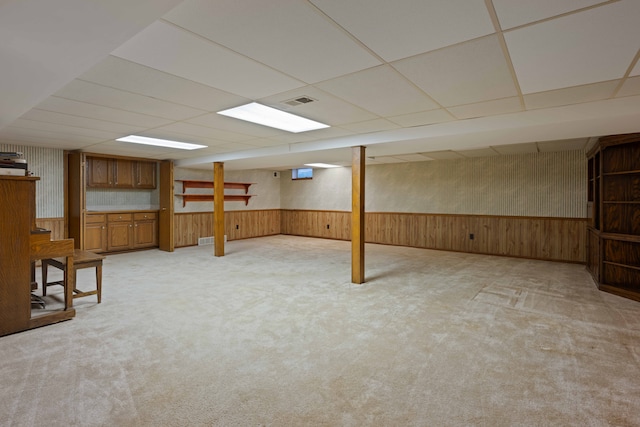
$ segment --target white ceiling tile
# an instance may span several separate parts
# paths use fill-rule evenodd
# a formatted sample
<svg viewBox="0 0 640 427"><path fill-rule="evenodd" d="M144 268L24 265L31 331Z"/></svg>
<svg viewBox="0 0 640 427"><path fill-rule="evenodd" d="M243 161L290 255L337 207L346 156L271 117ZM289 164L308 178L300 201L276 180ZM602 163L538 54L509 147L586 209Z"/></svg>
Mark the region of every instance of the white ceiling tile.
<svg viewBox="0 0 640 427"><path fill-rule="evenodd" d="M281 145L283 144L281 140L275 140L267 138L256 138L246 142L257 147L272 147L276 146Z"/></svg>
<svg viewBox="0 0 640 427"><path fill-rule="evenodd" d="M118 89L206 111L217 111L235 106L250 100L237 96L212 87L179 77L145 66L110 55L79 78L83 80Z"/></svg>
<svg viewBox="0 0 640 427"><path fill-rule="evenodd" d="M20 138L25 140L48 141L56 145L56 147L65 148L67 143L77 143L77 146L91 145L91 144L103 141L105 139L76 133L75 134L60 132L53 132L49 130L45 130L34 128L12 126L4 127L0 132L0 135L7 140Z"/></svg>
<svg viewBox="0 0 640 427"><path fill-rule="evenodd" d="M200 115L205 113L205 111L184 106L133 93L107 87L76 79L55 94L59 97L128 111L132 111L149 115L175 120L181 120Z"/></svg>
<svg viewBox="0 0 640 427"><path fill-rule="evenodd" d="M302 82L270 68L262 64L165 22L157 21L114 51L113 55L228 92L250 99L255 99L303 86Z"/></svg>
<svg viewBox="0 0 640 427"><path fill-rule="evenodd" d="M494 150L503 155L522 154L537 153L538 151L537 145L534 143L523 143L519 144L511 144L491 146Z"/></svg>
<svg viewBox="0 0 640 427"><path fill-rule="evenodd" d="M311 0L315 5L362 42L387 61L392 61L440 48L493 33L494 28L483 0L449 0L445 1L385 0Z"/></svg>
<svg viewBox="0 0 640 427"><path fill-rule="evenodd" d="M207 0L193 0L182 4L163 17L165 19L224 46L308 83L320 81L378 65L380 61L363 48L334 24L306 2L293 2L289 0L247 0L240 2L233 0L222 0L214 2ZM246 31L248 27L258 37L246 37Z"/></svg>
<svg viewBox="0 0 640 427"><path fill-rule="evenodd" d="M441 123L454 120L454 119L445 109L440 109L423 112L387 118L391 121L402 127L409 127L433 124L436 123Z"/></svg>
<svg viewBox="0 0 640 427"><path fill-rule="evenodd" d="M512 97L478 103L452 107L448 107L447 110L459 119L465 119L477 117L482 117L522 111L523 109L521 105L519 97Z"/></svg>
<svg viewBox="0 0 640 427"><path fill-rule="evenodd" d="M422 89L430 96L445 107L474 103L496 99L517 96L517 91L497 36L490 36L396 62L392 65Z"/></svg>
<svg viewBox="0 0 640 427"><path fill-rule="evenodd" d="M346 123L359 122L378 118L377 116L363 109L312 86L307 86L305 88L287 92L264 98L258 101L264 104L279 109L332 126L339 126ZM291 107L283 102L302 96L307 96L317 101L309 103L303 104Z"/></svg>
<svg viewBox="0 0 640 427"><path fill-rule="evenodd" d="M224 144L217 146L215 146L215 148L219 153L232 152L254 149L257 147L248 143L233 143L231 144Z"/></svg>
<svg viewBox="0 0 640 427"><path fill-rule="evenodd" d="M640 2L636 0L627 0L563 17L507 32L504 35L522 92L526 94L622 78L636 54L640 37L640 27L637 20L640 15Z"/></svg>
<svg viewBox="0 0 640 427"><path fill-rule="evenodd" d="M28 120L21 118L13 121L11 127L36 130L67 135L75 135L87 137L96 140L107 140L122 137L122 133L98 130L65 125L56 123L50 123L38 121Z"/></svg>
<svg viewBox="0 0 640 427"><path fill-rule="evenodd" d="M392 157L409 162L431 161L433 159L424 156L420 154L408 154L404 155L397 155Z"/></svg>
<svg viewBox="0 0 640 427"><path fill-rule="evenodd" d="M582 8L591 6L603 2L603 0L537 0L533 1L529 0L492 0L500 25L503 30L555 16Z"/></svg>
<svg viewBox="0 0 640 427"><path fill-rule="evenodd" d="M586 146L590 138L578 138L574 139L553 141L537 142L538 147L540 152L551 152L562 151L579 150L583 150Z"/></svg>
<svg viewBox="0 0 640 427"><path fill-rule="evenodd" d="M38 133L30 131L26 129L21 129L6 127L0 130L0 139L1 143L41 147L56 148L70 150L81 149L89 144L86 140L78 141L71 141L63 137L53 136L44 132L38 131Z"/></svg>
<svg viewBox="0 0 640 427"><path fill-rule="evenodd" d="M401 159L397 156L377 156L373 158L370 160L375 160L375 162L379 164L394 163L406 163L409 161ZM424 161L428 160L425 157Z"/></svg>
<svg viewBox="0 0 640 427"><path fill-rule="evenodd" d="M619 83L619 80L612 81L561 89L545 92L524 95L525 105L527 109L547 108L557 106L567 105L606 99L611 97Z"/></svg>
<svg viewBox="0 0 640 427"><path fill-rule="evenodd" d="M72 115L65 114L37 109L32 109L21 117L21 119L51 123L76 127L90 129L100 130L108 132L115 132L129 134L144 129L143 127L104 121Z"/></svg>
<svg viewBox="0 0 640 427"><path fill-rule="evenodd" d="M434 160L440 160L459 159L465 157L455 151L447 150L448 151L443 151L429 152L419 153L425 156Z"/></svg>
<svg viewBox="0 0 640 427"><path fill-rule="evenodd" d="M215 113L211 113L188 120L186 122L221 130L224 131L259 137L266 137L279 135L285 132L283 131L237 119Z"/></svg>
<svg viewBox="0 0 640 427"><path fill-rule="evenodd" d="M630 76L639 76L640 74L640 60L638 61L637 61L634 67L630 73Z"/></svg>
<svg viewBox="0 0 640 427"><path fill-rule="evenodd" d="M154 129L156 131L165 132L163 131L179 133L196 137L201 137L229 142L237 142L246 141L255 138L252 136L236 133L194 124L182 122L177 122L168 125L159 127Z"/></svg>
<svg viewBox="0 0 640 427"><path fill-rule="evenodd" d="M627 78L625 82L618 93L617 92L617 97L640 95L640 76L637 77Z"/></svg>
<svg viewBox="0 0 640 427"><path fill-rule="evenodd" d="M0 1L0 61L3 65L0 83L0 127L6 125L99 61L112 50L175 6L180 0L145 0L133 2L126 0L112 0L105 2L66 0L51 1Z"/></svg>
<svg viewBox="0 0 640 427"><path fill-rule="evenodd" d="M478 149L457 151L461 155L468 158L479 157L485 157L496 156L500 154L488 146L487 148L482 148Z"/></svg>
<svg viewBox="0 0 640 427"><path fill-rule="evenodd" d="M152 158L154 156L162 156L162 158L168 158L173 157L174 153L178 153L182 150L168 148L130 143L112 140L103 142L87 147L87 151L94 153L120 155L125 155L139 157Z"/></svg>
<svg viewBox="0 0 640 427"><path fill-rule="evenodd" d="M367 133L400 128L397 124L393 123L388 120L384 119L375 119L368 121L344 124L339 127L341 127L356 133Z"/></svg>
<svg viewBox="0 0 640 427"><path fill-rule="evenodd" d="M100 120L117 123L143 127L143 128L154 127L164 125L172 122L172 120L107 107L51 96L37 106L38 109Z"/></svg>
<svg viewBox="0 0 640 427"><path fill-rule="evenodd" d="M383 65L317 84L315 86L363 108L381 116L394 116L435 109L439 108L437 104L388 65Z"/></svg>

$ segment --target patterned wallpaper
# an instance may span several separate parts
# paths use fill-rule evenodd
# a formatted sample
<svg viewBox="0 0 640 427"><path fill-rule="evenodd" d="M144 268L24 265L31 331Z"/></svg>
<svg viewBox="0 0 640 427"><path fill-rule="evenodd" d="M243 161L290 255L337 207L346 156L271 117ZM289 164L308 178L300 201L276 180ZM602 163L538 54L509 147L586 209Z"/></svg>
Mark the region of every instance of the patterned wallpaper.
<svg viewBox="0 0 640 427"><path fill-rule="evenodd" d="M573 151L499 156L476 158L377 165L368 166L366 170L365 195L366 212L399 212L523 216L566 217L586 218L586 157L582 150ZM307 181L293 181L289 178L282 177L281 204L283 209L351 210L351 179L350 168L335 169L314 170L314 179Z"/></svg>
<svg viewBox="0 0 640 427"><path fill-rule="evenodd" d="M368 166L366 172L366 210L370 212L401 212L504 215L511 216L586 217L586 160L584 151L573 151L406 163ZM225 171L225 180L258 183L249 189L250 194L256 194L247 207L241 202L225 202L225 210L282 209L308 209L349 211L351 207L351 168L332 169L315 169L313 180L292 181L288 172L282 172L280 178L274 178L271 171L261 170L239 171ZM42 178L36 184L37 218L63 218L63 150L0 144L0 151L22 151L34 176ZM158 191L141 190L137 191L91 190L87 192L87 206L96 209L103 205L130 206L142 209L155 208L158 204ZM175 178L212 179L212 171L176 168ZM190 203L183 209L181 199L176 197L176 212L212 211L213 203L204 202ZM180 183L175 183L177 193L182 191Z"/></svg>
<svg viewBox="0 0 640 427"><path fill-rule="evenodd" d="M28 170L31 171L33 176L41 177L36 183L36 218L58 218L64 216L64 177L62 172L64 167L64 154L63 150L40 147L30 147L8 144L0 144L0 151L22 152L28 164Z"/></svg>

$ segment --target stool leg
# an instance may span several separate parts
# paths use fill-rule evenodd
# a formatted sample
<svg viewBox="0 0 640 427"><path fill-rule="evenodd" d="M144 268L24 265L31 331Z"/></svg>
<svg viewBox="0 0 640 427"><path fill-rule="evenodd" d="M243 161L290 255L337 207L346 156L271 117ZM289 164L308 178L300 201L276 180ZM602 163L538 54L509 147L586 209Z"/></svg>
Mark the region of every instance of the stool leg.
<svg viewBox="0 0 640 427"><path fill-rule="evenodd" d="M45 260L41 260L42 280L42 295L46 297L47 291L47 282L48 264Z"/></svg>
<svg viewBox="0 0 640 427"><path fill-rule="evenodd" d="M101 291L102 283L101 285L102 273L102 265L100 264L96 266L96 274L97 294L97 299L98 303L101 303Z"/></svg>

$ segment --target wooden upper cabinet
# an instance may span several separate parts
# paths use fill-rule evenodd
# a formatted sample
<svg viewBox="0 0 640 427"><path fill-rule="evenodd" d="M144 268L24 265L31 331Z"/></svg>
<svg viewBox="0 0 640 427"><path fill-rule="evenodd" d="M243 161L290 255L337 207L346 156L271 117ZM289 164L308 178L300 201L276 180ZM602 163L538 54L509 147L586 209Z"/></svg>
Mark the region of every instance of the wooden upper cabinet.
<svg viewBox="0 0 640 427"><path fill-rule="evenodd" d="M87 187L107 188L113 186L113 173L111 160L106 158L95 158L87 157Z"/></svg>
<svg viewBox="0 0 640 427"><path fill-rule="evenodd" d="M156 180L156 171L157 167L156 162L148 161L137 161L136 170L136 181L135 188L155 189L157 185Z"/></svg>
<svg viewBox="0 0 640 427"><path fill-rule="evenodd" d="M135 165L134 161L130 160L122 159L114 159L112 161L114 168L114 177L115 175L114 184L114 188L134 188L136 183L135 172Z"/></svg>
<svg viewBox="0 0 640 427"><path fill-rule="evenodd" d="M135 160L127 159L117 159L98 157L87 157L87 187L98 188L108 188L131 189L137 188L144 189L154 189L157 187L156 178L156 162L152 161Z"/></svg>

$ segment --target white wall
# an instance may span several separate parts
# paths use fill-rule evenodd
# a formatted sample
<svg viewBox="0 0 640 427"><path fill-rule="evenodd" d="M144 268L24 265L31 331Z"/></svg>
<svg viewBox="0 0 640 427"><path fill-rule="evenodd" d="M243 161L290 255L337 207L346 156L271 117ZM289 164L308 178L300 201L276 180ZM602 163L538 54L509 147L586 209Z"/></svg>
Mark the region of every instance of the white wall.
<svg viewBox="0 0 640 427"><path fill-rule="evenodd" d="M367 166L365 176L365 210L371 212L395 212L558 217L586 218L586 158L583 150L562 152L499 156L453 160L431 161ZM281 189L281 205L283 209L351 210L351 168L315 169L313 180L294 181L283 173Z"/></svg>

